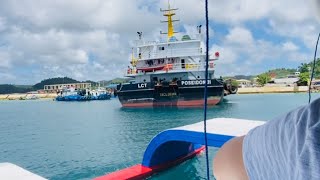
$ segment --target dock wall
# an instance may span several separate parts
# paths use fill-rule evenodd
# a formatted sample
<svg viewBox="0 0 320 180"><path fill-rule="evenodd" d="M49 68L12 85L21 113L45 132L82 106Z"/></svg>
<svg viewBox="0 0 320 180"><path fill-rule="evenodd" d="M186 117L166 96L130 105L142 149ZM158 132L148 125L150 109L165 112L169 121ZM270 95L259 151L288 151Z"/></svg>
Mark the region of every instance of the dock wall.
<svg viewBox="0 0 320 180"><path fill-rule="evenodd" d="M308 90L308 86L304 86L290 87L270 87L266 86L264 87L253 87L239 88L238 90L238 94L246 94L263 93L288 93L303 92L307 92Z"/></svg>

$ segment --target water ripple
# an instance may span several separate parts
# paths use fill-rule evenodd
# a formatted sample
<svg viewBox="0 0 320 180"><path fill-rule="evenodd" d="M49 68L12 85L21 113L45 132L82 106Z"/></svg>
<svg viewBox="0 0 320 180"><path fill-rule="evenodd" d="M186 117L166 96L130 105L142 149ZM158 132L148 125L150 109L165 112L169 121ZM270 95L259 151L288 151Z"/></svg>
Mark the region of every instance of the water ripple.
<svg viewBox="0 0 320 180"><path fill-rule="evenodd" d="M0 162L11 162L52 180L88 179L121 169L141 162L144 151L150 140L158 133L166 129L202 121L203 112L201 108L155 108L129 109L121 108L119 102L115 99L110 101L70 103L63 103L52 101L13 101L0 102ZM255 119L268 120L307 102L307 94L273 94L271 95L239 95L227 97L227 101L217 106L208 108L208 118L223 117L229 117ZM205 157L201 155L172 169L153 176L148 179L203 179L206 174ZM210 149L210 160L214 155L217 149Z"/></svg>

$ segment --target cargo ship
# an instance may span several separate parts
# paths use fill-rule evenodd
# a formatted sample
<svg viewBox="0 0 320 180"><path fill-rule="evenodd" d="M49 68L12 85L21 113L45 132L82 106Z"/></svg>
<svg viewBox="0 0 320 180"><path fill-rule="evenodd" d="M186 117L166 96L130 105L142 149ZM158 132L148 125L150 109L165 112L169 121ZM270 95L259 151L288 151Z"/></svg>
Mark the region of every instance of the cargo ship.
<svg viewBox="0 0 320 180"><path fill-rule="evenodd" d="M168 4L168 9L159 9L167 19L161 22L167 23L168 31L165 33L159 32L166 35L165 41L144 41L143 32L137 32L138 38L134 43L130 64L124 75L135 80L126 83L117 85L117 95L123 107L146 107L169 106L186 107L199 106L203 106L204 102L205 75L206 61L206 57L202 41L201 25L197 27L197 33L192 39L188 34L184 35L179 39L175 38L174 23L179 20L172 19L177 9L170 8L170 4ZM220 103L226 94L232 94L236 92L236 88L224 82L222 78L214 78L215 66L215 62L219 57L219 52L215 52L213 56L209 59L208 76L208 98L207 103L212 106Z"/></svg>

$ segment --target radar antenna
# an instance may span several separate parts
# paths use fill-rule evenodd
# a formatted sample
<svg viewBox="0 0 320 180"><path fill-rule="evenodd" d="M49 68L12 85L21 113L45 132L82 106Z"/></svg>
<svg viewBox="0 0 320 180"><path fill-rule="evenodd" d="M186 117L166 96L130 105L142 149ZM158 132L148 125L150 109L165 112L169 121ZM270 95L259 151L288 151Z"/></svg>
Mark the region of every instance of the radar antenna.
<svg viewBox="0 0 320 180"><path fill-rule="evenodd" d="M160 11L163 12L163 16L166 16L167 18L167 20L165 21L159 21L162 23L167 23L168 25L168 32L164 33L161 31L160 30L160 34L167 34L168 40L172 37L173 37L175 33L179 33L177 32L175 32L174 29L173 22L176 22L180 20L172 19L172 16L176 15L175 12L175 11L179 9L175 8L177 9L172 9L170 8L170 4L169 0L168 1L168 9L161 9L160 7Z"/></svg>

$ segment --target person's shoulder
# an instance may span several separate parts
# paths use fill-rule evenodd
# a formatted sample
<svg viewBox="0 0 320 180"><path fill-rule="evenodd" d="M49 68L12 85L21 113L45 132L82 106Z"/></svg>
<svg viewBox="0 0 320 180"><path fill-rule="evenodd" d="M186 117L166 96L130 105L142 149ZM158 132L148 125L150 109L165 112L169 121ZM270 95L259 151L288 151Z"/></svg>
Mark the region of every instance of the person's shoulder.
<svg viewBox="0 0 320 180"><path fill-rule="evenodd" d="M320 109L320 98L317 99L310 103L310 107L315 110L319 111Z"/></svg>

